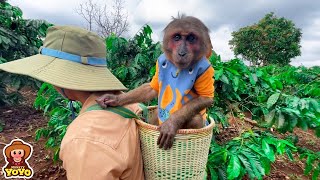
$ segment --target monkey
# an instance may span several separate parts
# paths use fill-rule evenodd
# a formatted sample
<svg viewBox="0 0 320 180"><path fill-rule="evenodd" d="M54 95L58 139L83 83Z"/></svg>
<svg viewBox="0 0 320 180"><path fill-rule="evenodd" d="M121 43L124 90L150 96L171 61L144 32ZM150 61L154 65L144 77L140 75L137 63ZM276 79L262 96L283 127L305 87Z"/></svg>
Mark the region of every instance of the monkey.
<svg viewBox="0 0 320 180"><path fill-rule="evenodd" d="M172 20L163 30L164 34L162 49L163 53L158 59L156 63L156 72L151 81L142 85L139 87L126 93L115 95L106 94L96 99L97 103L102 107L113 106L121 106L127 104L141 102L147 102L158 96L158 102L157 115L150 119L151 124L160 125L160 134L157 141L159 148L168 149L172 147L177 130L182 128L191 129L189 128L197 129L205 126L206 115L205 110L212 105L214 93L214 78L213 80L214 70L208 59L212 52L212 46L209 34L209 30L202 21L195 17L182 14Z"/></svg>

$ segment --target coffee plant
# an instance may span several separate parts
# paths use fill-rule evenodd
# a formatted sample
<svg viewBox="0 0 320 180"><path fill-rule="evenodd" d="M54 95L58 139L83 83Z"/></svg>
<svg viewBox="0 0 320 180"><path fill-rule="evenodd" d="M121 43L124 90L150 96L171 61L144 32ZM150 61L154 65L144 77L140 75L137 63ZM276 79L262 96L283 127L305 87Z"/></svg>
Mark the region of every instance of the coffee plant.
<svg viewBox="0 0 320 180"><path fill-rule="evenodd" d="M54 156L53 158L55 161L59 159L60 144L66 132L67 126L72 122L71 115L71 111L68 107L68 100L63 97L54 89L52 85L45 83L43 83L37 94L37 97L34 103L34 107L43 111L45 116L49 116L49 120L47 126L48 127L41 128L36 131L35 139L38 140L43 137L47 139L45 147L49 148L54 150ZM78 113L80 111L81 107L80 103L76 102L73 102L73 105Z"/></svg>
<svg viewBox="0 0 320 180"><path fill-rule="evenodd" d="M246 175L248 175L250 179L262 179L262 177L270 172L272 162L275 162L277 155L281 155L286 154L292 161L293 159L292 152L296 152L297 150L295 146L291 142L274 137L271 133L262 131L250 131L244 133L237 137L229 141L224 144L220 145L214 142L212 142L208 159L207 167L210 173L210 179L240 179Z"/></svg>
<svg viewBox="0 0 320 180"><path fill-rule="evenodd" d="M215 69L215 102L213 108L209 110L209 114L215 118L218 122L225 122L224 114L237 114L240 112L248 111L252 115L253 119L259 122L259 125L266 127L275 127L282 132L292 132L293 128L300 127L305 130L309 128L314 129L317 136L320 137L320 103L318 91L320 91L320 80L318 75L319 67L315 67L309 69L301 67L291 67L291 71L287 72L286 71L270 72L274 75L269 74L268 68L275 68L275 66L259 68L247 67L241 60L236 59L226 62L222 62L220 56L213 55L210 60ZM290 82L290 73L299 72ZM300 94L292 93L293 89L299 91ZM300 83L300 87L294 86ZM305 88L306 85L310 88Z"/></svg>
<svg viewBox="0 0 320 180"><path fill-rule="evenodd" d="M306 159L305 166L304 175L312 174L312 179L315 180L319 177L320 169L320 152L314 152L308 149L304 148L298 148L298 151L300 155L300 159Z"/></svg>
<svg viewBox="0 0 320 180"><path fill-rule="evenodd" d="M47 28L52 25L43 20L37 20L23 19L23 14L20 8L13 6L6 2L0 2L0 64L6 62L30 56L35 54L38 52L38 48L42 45L42 39L45 37ZM0 72L0 85L1 83L0 92L1 97L0 100L0 105L16 103L21 98L20 94L16 91L25 86L30 86L36 88L40 87L41 83L31 78L25 77L26 76L15 75L3 72ZM15 90L9 92L7 91L8 87Z"/></svg>
<svg viewBox="0 0 320 180"><path fill-rule="evenodd" d="M106 38L107 52L107 59L108 66L112 72L124 85L130 89L134 89L144 83L150 81L155 72L156 59L160 56L161 53L160 42L154 43L151 38L152 30L150 26L146 25L131 39L127 40L124 38L113 35Z"/></svg>

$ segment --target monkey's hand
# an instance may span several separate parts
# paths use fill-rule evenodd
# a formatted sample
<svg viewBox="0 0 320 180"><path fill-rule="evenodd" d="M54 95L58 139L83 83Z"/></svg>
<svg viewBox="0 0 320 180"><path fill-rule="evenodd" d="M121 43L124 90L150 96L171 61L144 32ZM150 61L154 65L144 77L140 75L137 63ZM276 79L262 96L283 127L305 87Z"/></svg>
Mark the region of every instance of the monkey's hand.
<svg viewBox="0 0 320 180"><path fill-rule="evenodd" d="M105 94L101 96L96 99L96 101L101 107L105 108L109 106L118 106L122 105L120 103L120 95L109 94Z"/></svg>
<svg viewBox="0 0 320 180"><path fill-rule="evenodd" d="M159 145L159 148L169 149L172 147L174 140L174 138L178 129L182 129L181 128L183 124L179 123L174 117L170 116L170 118L164 122L164 123L160 125L160 134L158 138L157 144Z"/></svg>
<svg viewBox="0 0 320 180"><path fill-rule="evenodd" d="M117 95L108 93L103 95L96 99L96 101L100 106L105 108L108 106L122 106L128 104L141 102L145 102L157 97L157 91L152 88L149 83L145 83L139 87L126 93L124 93Z"/></svg>

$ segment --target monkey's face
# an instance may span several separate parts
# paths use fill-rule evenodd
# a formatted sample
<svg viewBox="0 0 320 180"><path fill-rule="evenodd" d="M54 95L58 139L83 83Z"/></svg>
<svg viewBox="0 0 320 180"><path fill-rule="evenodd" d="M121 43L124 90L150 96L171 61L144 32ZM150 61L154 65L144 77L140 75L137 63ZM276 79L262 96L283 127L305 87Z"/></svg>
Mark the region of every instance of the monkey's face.
<svg viewBox="0 0 320 180"><path fill-rule="evenodd" d="M212 49L208 28L198 19L194 17L190 16L186 16L182 15L181 17L175 18L168 24L164 30L163 49L166 56L174 65L180 69L187 68L198 61L203 57L210 56Z"/></svg>
<svg viewBox="0 0 320 180"><path fill-rule="evenodd" d="M171 53L171 60L169 56L170 61L177 67L181 69L187 68L188 67L201 58L199 55L201 51L201 46L200 39L196 33L192 32L188 32L180 31L181 32L176 32L170 35L170 39L168 43L168 49L170 49Z"/></svg>

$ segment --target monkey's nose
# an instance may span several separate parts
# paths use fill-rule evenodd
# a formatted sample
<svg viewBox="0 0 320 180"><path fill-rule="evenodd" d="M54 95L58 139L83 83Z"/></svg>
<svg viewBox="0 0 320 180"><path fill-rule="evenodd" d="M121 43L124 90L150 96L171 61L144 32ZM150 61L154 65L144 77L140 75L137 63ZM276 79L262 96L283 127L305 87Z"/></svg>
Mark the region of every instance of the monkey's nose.
<svg viewBox="0 0 320 180"><path fill-rule="evenodd" d="M183 57L188 53L184 52L179 52L179 54L178 52L179 56Z"/></svg>

